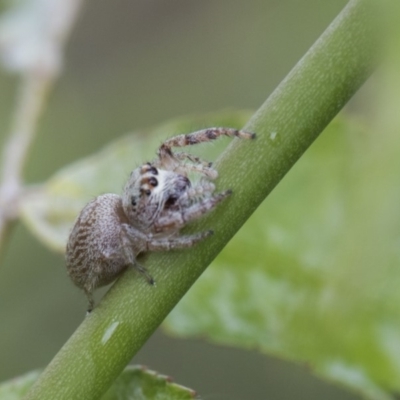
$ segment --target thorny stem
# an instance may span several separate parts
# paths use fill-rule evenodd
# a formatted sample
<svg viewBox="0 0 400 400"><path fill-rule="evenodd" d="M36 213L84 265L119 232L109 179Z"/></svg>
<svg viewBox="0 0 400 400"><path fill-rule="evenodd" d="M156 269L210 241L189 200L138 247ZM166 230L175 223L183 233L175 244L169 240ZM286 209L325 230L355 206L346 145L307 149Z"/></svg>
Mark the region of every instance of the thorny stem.
<svg viewBox="0 0 400 400"><path fill-rule="evenodd" d="M52 16L56 22L52 21L50 33L57 44L52 48L55 54L49 55L49 59L58 59L60 62L44 68L31 67L23 70L10 134L3 151L3 163L1 171L0 198L0 256L2 255L6 239L13 222L18 216L19 212L18 207L19 199L24 190L23 181L23 173L30 149L36 135L39 119L45 108L47 97L59 74L61 66L61 54L63 46L74 23L83 0L71 0L60 4L59 9L52 9Z"/></svg>
<svg viewBox="0 0 400 400"><path fill-rule="evenodd" d="M157 280L157 287L151 287L133 271L127 271L116 283L97 307L85 320L49 365L27 395L27 400L74 399L99 399L149 337L210 263L268 194L296 162L371 73L373 61L376 50L371 32L371 12L369 0L352 0L250 121L246 129L258 133L255 141L234 141L217 163L220 176L218 183L219 189L232 188L234 193L224 206L192 227L196 232L215 227L215 235L186 252L150 254L146 260L146 265Z"/></svg>

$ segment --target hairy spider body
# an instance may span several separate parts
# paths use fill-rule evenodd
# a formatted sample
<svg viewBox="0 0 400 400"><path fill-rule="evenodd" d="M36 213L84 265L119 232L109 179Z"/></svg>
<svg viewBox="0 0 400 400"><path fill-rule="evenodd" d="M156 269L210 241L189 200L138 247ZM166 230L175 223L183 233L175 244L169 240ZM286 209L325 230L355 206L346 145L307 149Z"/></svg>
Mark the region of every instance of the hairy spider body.
<svg viewBox="0 0 400 400"><path fill-rule="evenodd" d="M215 179L218 174L211 164L187 153L173 153L171 149L213 140L222 135L235 136L246 139L255 138L254 134L227 128L211 128L185 135L180 135L169 139L160 146L157 159L133 170L121 196L114 194L106 194L99 196L87 204L80 213L71 232L66 249L66 263L68 272L74 283L84 291L89 301L89 312L93 307L94 303L92 295L95 289L113 282L127 267L132 266L145 276L150 285L155 282L145 268L137 262L137 256L141 253L151 251L165 251L190 247L211 234L211 230L192 235L179 236L179 231L187 224L212 210L223 200L231 194L230 190L217 194L213 194L215 186L209 179ZM192 171L203 174L201 181L193 185L186 174Z"/></svg>

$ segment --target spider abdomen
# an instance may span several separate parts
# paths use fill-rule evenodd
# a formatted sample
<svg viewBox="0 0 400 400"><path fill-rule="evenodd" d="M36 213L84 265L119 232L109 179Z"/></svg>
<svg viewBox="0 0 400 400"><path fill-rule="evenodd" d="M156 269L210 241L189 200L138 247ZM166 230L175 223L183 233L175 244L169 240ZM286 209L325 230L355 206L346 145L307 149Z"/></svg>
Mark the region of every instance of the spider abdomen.
<svg viewBox="0 0 400 400"><path fill-rule="evenodd" d="M76 285L81 288L87 293L91 293L95 288L112 282L116 277L128 264L124 255L124 233L122 227L127 220L122 208L121 197L115 194L106 194L97 197L85 206L78 217L71 232L66 251L66 262L68 274Z"/></svg>

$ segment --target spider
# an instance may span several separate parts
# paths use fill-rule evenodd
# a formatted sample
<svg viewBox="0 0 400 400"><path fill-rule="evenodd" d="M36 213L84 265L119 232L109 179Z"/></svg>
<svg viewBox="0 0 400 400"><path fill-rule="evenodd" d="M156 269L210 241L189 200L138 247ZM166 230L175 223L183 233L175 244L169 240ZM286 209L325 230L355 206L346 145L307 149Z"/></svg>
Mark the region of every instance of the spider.
<svg viewBox="0 0 400 400"><path fill-rule="evenodd" d="M158 158L152 162L147 163L132 171L121 196L114 194L103 194L88 203L81 211L70 234L66 249L66 264L68 273L74 283L85 292L89 303L88 312L94 308L93 293L95 289L113 282L127 267L132 266L144 276L150 284L154 284L154 280L145 268L137 262L137 256L142 252L165 251L190 247L212 234L210 230L191 235L179 236L179 232L185 225L211 211L231 193L230 189L214 195L215 186L212 182L218 174L211 164L185 152L172 152L172 147L182 147L214 140L223 135L245 139L254 139L256 134L229 128L210 128L187 134L179 135L166 140L157 151ZM188 177L188 172L194 172L203 176L198 183L192 184Z"/></svg>

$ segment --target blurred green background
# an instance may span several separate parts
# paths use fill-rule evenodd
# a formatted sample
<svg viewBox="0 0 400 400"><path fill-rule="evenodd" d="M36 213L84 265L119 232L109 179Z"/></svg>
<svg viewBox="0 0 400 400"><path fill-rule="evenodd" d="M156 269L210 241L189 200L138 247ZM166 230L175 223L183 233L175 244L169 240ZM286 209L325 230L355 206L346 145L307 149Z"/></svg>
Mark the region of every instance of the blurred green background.
<svg viewBox="0 0 400 400"><path fill-rule="evenodd" d="M93 153L111 140L134 129L152 126L176 116L214 111L230 107L257 109L345 5L346 1L290 0L283 2L275 0L204 0L200 2L181 0L151 0L102 2L91 0L86 5L75 27L66 52L64 71L51 97L26 169L28 182L41 182L61 167L80 157ZM49 251L26 231L23 226L18 225L13 233L0 270L0 381L47 364L84 318L86 301L82 293L73 286L66 275L63 258ZM200 340L180 340L169 338L159 330L133 360L172 377L178 382L194 389L205 399L263 399L356 398L339 388L313 377L305 367L251 352L211 345ZM3 71L0 76L0 129L2 143L7 135L18 81Z"/></svg>

